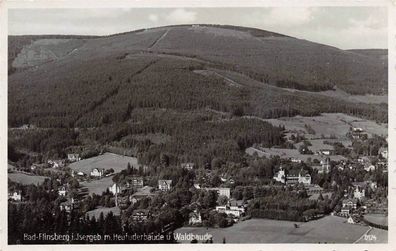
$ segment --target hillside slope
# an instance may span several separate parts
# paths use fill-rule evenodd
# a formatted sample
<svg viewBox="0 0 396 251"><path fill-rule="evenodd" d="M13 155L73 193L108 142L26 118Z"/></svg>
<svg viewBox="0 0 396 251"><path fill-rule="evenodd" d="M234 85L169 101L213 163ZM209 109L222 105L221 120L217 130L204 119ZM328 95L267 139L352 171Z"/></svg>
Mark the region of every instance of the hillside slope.
<svg viewBox="0 0 396 251"><path fill-rule="evenodd" d="M66 43L47 41L37 41L33 44L25 47L23 53L19 53L13 63L16 69L27 65L37 65L42 63L36 58L55 60L53 54L67 54L74 48L73 55L69 55L71 59L98 57L123 52L129 53L143 51L147 52L172 54L201 59L205 61L218 64L218 67L240 72L267 83L283 87L306 90L317 91L331 90L335 86L351 94L385 94L387 90L387 63L380 57L374 57L372 53L340 50L336 48L274 33L260 30L241 27L210 25L179 25L147 29L105 37L85 40L82 46ZM37 54L36 57L27 58L25 54ZM70 62L67 57L60 57L66 63ZM49 45L42 46L43 42Z"/></svg>
<svg viewBox="0 0 396 251"><path fill-rule="evenodd" d="M347 91L360 93L383 94L387 92L385 82L386 71L381 61L367 56L305 41L270 32L240 27L224 26L189 26L163 27L101 37L88 38L66 37L55 38L47 37L36 38L22 46L14 39L19 46L14 46L15 59L11 63L17 70L9 75L8 98L8 116L10 145L33 152L46 153L56 156L65 154L70 147L90 147L107 145L131 149L143 163L158 162L160 154L166 152L172 161L195 161L202 164L217 157L240 162L246 147L259 143L268 147L284 144L281 128L259 120L248 120L249 115L268 119L295 115L314 116L323 112L334 113L344 113L383 122L387 122L387 104L379 102L359 102L364 98L349 100ZM38 129L28 130L16 129L25 124L35 125ZM334 87L342 91L342 96L329 94Z"/></svg>

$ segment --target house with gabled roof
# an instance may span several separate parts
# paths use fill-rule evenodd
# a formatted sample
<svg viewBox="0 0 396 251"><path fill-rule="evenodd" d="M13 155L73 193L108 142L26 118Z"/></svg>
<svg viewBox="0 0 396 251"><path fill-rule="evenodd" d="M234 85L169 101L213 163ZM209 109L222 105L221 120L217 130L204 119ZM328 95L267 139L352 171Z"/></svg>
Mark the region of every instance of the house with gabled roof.
<svg viewBox="0 0 396 251"><path fill-rule="evenodd" d="M92 169L92 170L90 174L90 176L97 177L102 177L104 173L104 169L102 168L96 168Z"/></svg>
<svg viewBox="0 0 396 251"><path fill-rule="evenodd" d="M158 186L159 190L163 191L167 191L171 190L172 186L172 180L158 180Z"/></svg>
<svg viewBox="0 0 396 251"><path fill-rule="evenodd" d="M202 223L202 219L201 214L198 209L195 209L194 211L189 214L189 225L203 224Z"/></svg>
<svg viewBox="0 0 396 251"><path fill-rule="evenodd" d="M13 191L15 192L10 192L8 195L9 200L16 201L21 201L22 199L22 195L21 191Z"/></svg>

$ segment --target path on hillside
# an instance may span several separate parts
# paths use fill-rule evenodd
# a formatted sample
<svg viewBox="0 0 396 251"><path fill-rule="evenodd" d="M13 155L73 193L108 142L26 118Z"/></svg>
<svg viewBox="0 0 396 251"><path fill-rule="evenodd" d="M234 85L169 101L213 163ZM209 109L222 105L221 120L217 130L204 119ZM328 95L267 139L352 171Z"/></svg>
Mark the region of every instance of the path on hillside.
<svg viewBox="0 0 396 251"><path fill-rule="evenodd" d="M165 38L168 33L171 29L167 29L164 33L151 44L148 48L149 49L153 48L156 44L157 44L164 38Z"/></svg>
<svg viewBox="0 0 396 251"><path fill-rule="evenodd" d="M299 93L311 95L317 95L325 97L330 98L346 101L352 103L378 104L383 103L388 103L388 95L353 95L349 94L342 90L336 87L334 91L330 90L326 91L314 92L310 91L293 89L289 88L284 88L274 85L256 80L242 73L227 70L224 72L218 69L209 69L213 72L218 76L223 77L227 81L232 81L241 85L248 85L243 83L245 82L258 87L264 85L268 88L272 88L293 93ZM240 78L240 81L238 81L234 78ZM229 75L233 75L234 73L234 77Z"/></svg>
<svg viewBox="0 0 396 251"><path fill-rule="evenodd" d="M202 75L207 76L213 75L223 79L229 86L237 87L241 87L244 86L230 78L219 73L214 70L194 70L194 72Z"/></svg>

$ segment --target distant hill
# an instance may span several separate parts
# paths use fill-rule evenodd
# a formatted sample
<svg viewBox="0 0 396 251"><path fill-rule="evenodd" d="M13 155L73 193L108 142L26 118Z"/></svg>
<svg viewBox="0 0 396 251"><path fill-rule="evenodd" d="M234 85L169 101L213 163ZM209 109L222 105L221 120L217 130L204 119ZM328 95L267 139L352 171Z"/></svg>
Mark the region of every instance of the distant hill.
<svg viewBox="0 0 396 251"><path fill-rule="evenodd" d="M61 54L61 58L84 44L83 49L77 56L98 56L116 52L147 51L161 53L174 54L197 58L219 64L224 68L248 74L252 77L277 86L306 90L319 91L332 89L336 86L347 92L354 94L382 94L387 92L387 66L381 58L372 56L378 52L362 51L345 51L332 47L257 29L233 26L209 25L178 25L141 30L117 35L88 40L74 37L62 42L59 37L54 42L35 40L31 45L26 45L18 57L13 62L15 68L37 65L48 60L55 60L54 54Z"/></svg>
<svg viewBox="0 0 396 251"><path fill-rule="evenodd" d="M387 61L388 57L388 50L386 49L350 49L352 50L348 50L348 51L363 55L368 56L373 58L382 60Z"/></svg>

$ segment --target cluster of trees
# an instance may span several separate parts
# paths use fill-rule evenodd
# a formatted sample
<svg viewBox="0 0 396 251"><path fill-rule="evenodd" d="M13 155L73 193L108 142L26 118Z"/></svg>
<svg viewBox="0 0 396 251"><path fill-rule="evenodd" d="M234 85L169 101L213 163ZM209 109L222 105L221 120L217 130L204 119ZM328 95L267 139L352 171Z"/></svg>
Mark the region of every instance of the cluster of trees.
<svg viewBox="0 0 396 251"><path fill-rule="evenodd" d="M42 129L20 130L9 130L9 150L12 155L10 156L13 157L18 151L15 149L22 149L29 152L40 153L42 160L50 157L57 158L65 158L67 155L66 150L68 147L80 144L78 139L79 135L79 132L72 129L52 128L54 129Z"/></svg>
<svg viewBox="0 0 396 251"><path fill-rule="evenodd" d="M14 74L10 77L9 98L9 125L13 127L29 123L40 127L51 128L44 130L11 130L10 135L10 144L16 147L22 147L34 152L47 153L52 156L64 157L66 148L75 145L103 145L110 144L132 149L144 164L159 165L159 156L163 153L168 154L170 163L174 164L181 160L190 160L202 165L209 163L216 157L237 162L241 160L242 150L255 143L272 146L284 144L280 128L274 128L264 122L237 118L244 115L252 115L264 118L273 118L283 116L293 116L298 114L310 116L317 115L321 112L343 112L380 121L387 121L387 105L355 104L303 93L294 93L266 86L257 87L247 86L236 88L229 86L221 78L204 76L193 72L197 68L203 68L201 63L171 58L158 58L153 54L138 60L126 60L108 57L68 64L56 71L47 71L48 76L43 78L39 71L29 72L29 86L26 82L25 72ZM158 144L149 140L131 136L147 135L148 134L160 134L171 138L166 143ZM19 159L14 153L12 157ZM80 129L66 129L76 127Z"/></svg>
<svg viewBox="0 0 396 251"><path fill-rule="evenodd" d="M133 168L129 162L127 165L127 168L118 173L115 174L112 179L113 181L114 182L121 185L126 183L128 180L128 176L145 176L146 174L144 170L143 166L139 166L139 168Z"/></svg>
<svg viewBox="0 0 396 251"><path fill-rule="evenodd" d="M112 212L104 217L103 212L98 219L85 217L76 211L69 213L60 210L53 201L42 198L42 199L21 204L9 203L8 210L8 244L81 244L120 243L120 241L114 240L104 240L104 235L122 234L123 233L119 217L114 216ZM24 238L24 234L34 235L35 233L38 237L38 233L52 235L55 233L59 235L67 235L70 239L61 239L57 240L45 239L41 239L31 240ZM81 235L100 235L101 239L93 241L89 239L81 240L72 240L72 236ZM124 243L128 243L126 240Z"/></svg>
<svg viewBox="0 0 396 251"><path fill-rule="evenodd" d="M179 211L174 208L173 209L165 210L164 214L154 221L150 221L145 224L137 224L136 222L131 225L123 225L122 219L111 212L105 216L101 213L98 218L86 216L86 212L94 209L100 206L110 207L114 206L114 201L113 196L106 192L101 195L89 195L78 203L79 206L70 212L62 211L59 206L61 202L65 201L65 198L59 196L56 189L56 180L47 179L42 185L30 185L26 186L9 181L9 190L22 191L23 199L23 203L8 203L8 236L9 244L52 244L56 243L63 244L77 244L92 243L89 239L85 240L47 240L43 239L29 240L24 238L24 234L32 234L45 233L50 235L55 234L66 234L71 238L72 234L89 235L94 235L99 234L102 239L93 243L142 243L145 241L124 240L126 241L114 240L103 240L104 235L144 233L157 232L163 226L174 221L180 226L185 218L181 217ZM176 197L186 193L179 190ZM163 242L172 242L174 239L168 239ZM140 202L143 207L148 206ZM160 212L160 206L156 210ZM123 217L128 216L127 212ZM135 209L135 206L129 209Z"/></svg>
<svg viewBox="0 0 396 251"><path fill-rule="evenodd" d="M277 190L272 189L271 193L254 199L249 202L248 213L253 217L262 218L266 218L282 220L301 221L305 221L307 216L314 212L317 214L324 214L330 212L330 202L329 198L317 201L308 199L305 192L296 193L295 191L283 191L279 189Z"/></svg>
<svg viewBox="0 0 396 251"><path fill-rule="evenodd" d="M127 125L118 127L114 126L93 130L86 137L92 140L96 139L103 143L119 141L124 148L135 148L139 159L140 163L148 165L161 165L161 156L166 155L169 163L175 165L184 160L202 166L206 164L210 165L212 160L217 157L227 162L227 160L236 162L240 161L244 153L245 148L250 146L256 143L260 143L268 147L282 144L284 140L281 128L274 127L268 123L257 120L251 120L243 118L218 122L209 120L200 116L181 115L164 112L165 113L156 114L154 118L150 114L146 114L146 118L138 124ZM147 139L130 140L130 135L146 135L148 134L161 134L169 136L170 140L161 144L157 144Z"/></svg>
<svg viewBox="0 0 396 251"><path fill-rule="evenodd" d="M351 149L345 147L343 143L339 142L333 142L324 140L323 143L326 144L333 146L334 150L334 154L336 155L349 156L351 153Z"/></svg>
<svg viewBox="0 0 396 251"><path fill-rule="evenodd" d="M313 84L302 84L296 81L287 79L288 80L280 80L276 81L275 85L279 87L286 88L296 89L299 90L318 91L320 91L333 90L334 86L329 83L330 84L323 84L319 85Z"/></svg>
<svg viewBox="0 0 396 251"><path fill-rule="evenodd" d="M377 135L373 135L371 138L363 140L354 140L352 143L353 150L356 154L360 155L369 156L377 156L378 152L381 147L387 147L387 143L385 138Z"/></svg>
<svg viewBox="0 0 396 251"><path fill-rule="evenodd" d="M302 145L300 145L299 150L300 153L303 154L313 154L313 153L309 148L309 146L313 146L312 145L309 141L305 140L304 140Z"/></svg>
<svg viewBox="0 0 396 251"><path fill-rule="evenodd" d="M8 203L8 235L10 244L20 243L24 243L23 236L24 233L30 234L39 232L48 233L52 230L52 234L55 223L55 218L52 213L56 210L56 202L58 198L57 191L48 191L45 187L47 184L39 186L30 185L28 186L24 186L10 182L9 180L10 188L13 189L21 190L24 198L25 203L20 203L16 204L12 203Z"/></svg>
<svg viewBox="0 0 396 251"><path fill-rule="evenodd" d="M151 108L160 109L164 108L171 109L194 110L209 107L215 110L226 112L239 116L246 114L267 117L292 116L298 114L311 116L323 112L344 112L383 120L386 116L380 117L376 112L380 111L385 112L387 108L379 105L364 105L350 103L303 93L292 93L279 89L269 88L264 85L257 87L232 88L225 83L223 79L215 77L207 77L195 73L189 69L202 66L199 62L171 59L159 59L154 56L143 57L140 61L130 60L121 60L111 57L98 58L70 65L65 65L63 69L53 72L46 72L51 75L44 79L41 74L34 72L29 72L29 79L32 83L27 86L23 73L10 77L9 120L10 127L30 122L41 127L66 127L70 126L89 127L124 121L130 119L130 112L134 109ZM18 100L24 100L23 104Z"/></svg>

